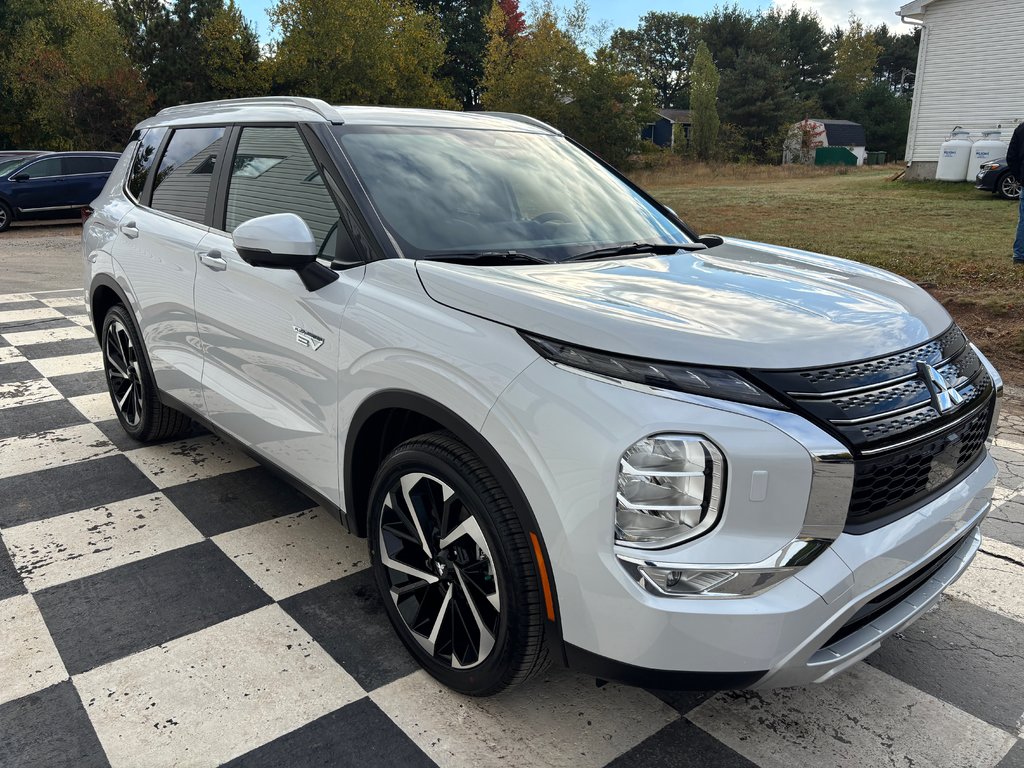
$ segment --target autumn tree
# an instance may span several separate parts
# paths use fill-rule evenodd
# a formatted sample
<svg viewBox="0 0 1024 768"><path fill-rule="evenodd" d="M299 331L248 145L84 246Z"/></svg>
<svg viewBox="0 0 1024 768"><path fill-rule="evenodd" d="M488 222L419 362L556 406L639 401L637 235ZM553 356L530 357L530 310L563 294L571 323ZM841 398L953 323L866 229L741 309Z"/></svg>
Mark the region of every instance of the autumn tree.
<svg viewBox="0 0 1024 768"><path fill-rule="evenodd" d="M274 87L279 92L299 93L324 99L333 103L388 104L427 107L453 105L449 89L435 74L445 60L445 41L437 18L417 10L410 0L279 0L269 11L273 26L281 36L275 50Z"/></svg>
<svg viewBox="0 0 1024 768"><path fill-rule="evenodd" d="M872 83L876 65L882 49L876 42L872 33L857 17L851 14L848 29L843 31L836 44L834 81L841 87L851 93L858 93Z"/></svg>
<svg viewBox="0 0 1024 768"><path fill-rule="evenodd" d="M233 1L229 0L227 6L220 8L200 27L200 37L202 44L202 61L208 72L210 93L215 98L229 98L259 96L268 93L270 82L269 64L261 59L259 41L253 28Z"/></svg>
<svg viewBox="0 0 1024 768"><path fill-rule="evenodd" d="M690 94L690 107L692 111L692 139L694 151L699 160L708 161L715 149L720 124L717 106L717 99L720 82L720 76L712 58L710 51L702 40L698 45L692 69Z"/></svg>

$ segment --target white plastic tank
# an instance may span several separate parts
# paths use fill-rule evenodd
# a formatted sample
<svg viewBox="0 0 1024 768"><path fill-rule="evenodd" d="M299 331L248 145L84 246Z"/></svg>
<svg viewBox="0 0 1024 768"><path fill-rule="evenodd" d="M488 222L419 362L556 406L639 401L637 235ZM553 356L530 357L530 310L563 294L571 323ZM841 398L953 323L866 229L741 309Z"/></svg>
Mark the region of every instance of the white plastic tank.
<svg viewBox="0 0 1024 768"><path fill-rule="evenodd" d="M961 182L967 178L967 170L970 165L974 143L971 139L969 131L957 127L952 133L949 140L941 145L936 176L938 181Z"/></svg>
<svg viewBox="0 0 1024 768"><path fill-rule="evenodd" d="M1005 157L1009 147L1008 143L1001 140L1002 133L1000 129L982 130L982 139L974 143L971 150L971 158L966 175L966 181L974 181L981 169L982 164Z"/></svg>

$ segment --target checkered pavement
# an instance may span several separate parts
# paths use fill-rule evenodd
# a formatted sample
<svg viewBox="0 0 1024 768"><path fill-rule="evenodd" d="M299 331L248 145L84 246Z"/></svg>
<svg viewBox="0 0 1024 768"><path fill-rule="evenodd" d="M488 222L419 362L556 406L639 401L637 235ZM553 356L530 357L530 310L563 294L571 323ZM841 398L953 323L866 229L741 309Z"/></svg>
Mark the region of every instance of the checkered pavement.
<svg viewBox="0 0 1024 768"><path fill-rule="evenodd" d="M121 432L106 394L99 355L78 290L0 295L0 766L322 765L701 766L1024 766L1024 416L1005 415L994 451L1003 471L982 554L940 604L868 660L823 686L776 691L719 693L655 692L609 684L559 669L504 696L479 701L453 694L420 671L394 636L369 576L365 542L349 535L328 513L226 444L198 429L186 439L143 447Z"/></svg>

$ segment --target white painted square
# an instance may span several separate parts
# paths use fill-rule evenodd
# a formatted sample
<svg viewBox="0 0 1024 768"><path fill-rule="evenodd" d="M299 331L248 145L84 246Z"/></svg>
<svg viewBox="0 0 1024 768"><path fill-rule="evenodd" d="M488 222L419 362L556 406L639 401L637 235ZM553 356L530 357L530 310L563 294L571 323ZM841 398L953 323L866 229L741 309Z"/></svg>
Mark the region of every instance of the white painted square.
<svg viewBox="0 0 1024 768"><path fill-rule="evenodd" d="M92 422L104 421L116 418L116 414L109 393L103 392L69 398L69 402L84 416Z"/></svg>
<svg viewBox="0 0 1024 768"><path fill-rule="evenodd" d="M64 316L58 311L49 307L40 307L25 309L3 311L0 305L0 324L18 322L23 322L47 319L62 319Z"/></svg>
<svg viewBox="0 0 1024 768"><path fill-rule="evenodd" d="M61 393L46 379L40 378L26 381L4 383L0 383L0 409L63 399Z"/></svg>
<svg viewBox="0 0 1024 768"><path fill-rule="evenodd" d="M47 358L34 359L30 362L42 376L49 378L63 375L99 371L103 370L102 354L98 351Z"/></svg>
<svg viewBox="0 0 1024 768"><path fill-rule="evenodd" d="M73 678L108 759L114 768L145 766L149 768L186 765L195 768L219 765L364 696L361 687L277 605L271 605L100 667Z"/></svg>
<svg viewBox="0 0 1024 768"><path fill-rule="evenodd" d="M50 586L86 576L201 541L203 537L176 507L160 493L156 493L58 516L5 529L1 535L13 562L27 589L34 592Z"/></svg>
<svg viewBox="0 0 1024 768"><path fill-rule="evenodd" d="M225 473L257 466L255 462L245 454L212 435L156 446L149 446L125 452L126 456L160 488L164 488L190 481L216 476Z"/></svg>
<svg viewBox="0 0 1024 768"><path fill-rule="evenodd" d="M810 687L719 694L688 713L687 718L720 741L763 768L800 766L841 766L845 768L872 768L901 765L936 766L995 766L1016 740L1009 734L861 662L825 684Z"/></svg>
<svg viewBox="0 0 1024 768"><path fill-rule="evenodd" d="M15 332L3 334L4 339L13 345L21 347L36 344L67 340L92 338L93 334L87 329L76 325L65 327L45 328L36 330Z"/></svg>
<svg viewBox="0 0 1024 768"><path fill-rule="evenodd" d="M475 698L455 694L421 670L370 693L371 699L398 724L407 735L440 766L489 766L493 765L580 768L603 766L678 718L678 713L644 690L611 684L598 688L593 679L558 668L544 677L491 698Z"/></svg>
<svg viewBox="0 0 1024 768"><path fill-rule="evenodd" d="M316 508L249 526L216 536L213 540L249 577L276 601L368 567L367 542L352 535L325 509Z"/></svg>
<svg viewBox="0 0 1024 768"><path fill-rule="evenodd" d="M1024 622L1024 565L1024 549L987 537L971 565L961 578L946 590L947 594L967 601L987 610ZM1019 632L1024 638L1024 625Z"/></svg>
<svg viewBox="0 0 1024 768"><path fill-rule="evenodd" d="M35 296L25 293L20 293L16 294L8 294L0 295L0 310L2 310L2 305L9 303L37 300Z"/></svg>
<svg viewBox="0 0 1024 768"><path fill-rule="evenodd" d="M38 299L50 307L84 306L85 303L84 294L80 293L78 295L70 296L46 297Z"/></svg>
<svg viewBox="0 0 1024 768"><path fill-rule="evenodd" d="M82 424L73 426L28 434L0 440L0 478L8 477L114 454L117 450L93 424Z"/></svg>
<svg viewBox="0 0 1024 768"><path fill-rule="evenodd" d="M88 314L83 314L79 315L67 316L67 319L77 324L77 325L91 329L91 321Z"/></svg>
<svg viewBox="0 0 1024 768"><path fill-rule="evenodd" d="M68 675L34 600L30 595L19 595L0 602L0 704L22 697L67 679Z"/></svg>
<svg viewBox="0 0 1024 768"><path fill-rule="evenodd" d="M16 347L0 347L0 364L25 361L24 357Z"/></svg>

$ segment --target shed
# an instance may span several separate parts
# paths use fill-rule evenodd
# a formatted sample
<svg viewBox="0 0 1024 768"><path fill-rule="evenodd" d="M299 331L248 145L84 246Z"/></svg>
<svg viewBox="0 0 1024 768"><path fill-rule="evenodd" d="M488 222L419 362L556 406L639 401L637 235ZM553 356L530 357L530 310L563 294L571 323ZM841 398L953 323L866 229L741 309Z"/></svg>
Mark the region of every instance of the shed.
<svg viewBox="0 0 1024 768"><path fill-rule="evenodd" d="M1024 18L1020 3L1014 0L917 0L904 4L898 12L904 22L922 27L906 153L908 163L907 178L934 179L941 146L955 126L963 127L978 135L981 129L1003 128L1003 140L1008 140L1016 124L1024 118L1024 101L1021 97L1021 84L1024 80Z"/></svg>
<svg viewBox="0 0 1024 768"><path fill-rule="evenodd" d="M655 122L646 124L641 131L641 139L652 141L656 146L672 149L674 145L676 133L675 126L678 125L687 146L689 145L692 126L692 111L679 109L659 109L657 112L658 118Z"/></svg>
<svg viewBox="0 0 1024 768"><path fill-rule="evenodd" d="M866 157L866 136L864 127L860 124L847 120L808 118L793 125L784 146L783 163L801 162L810 163L815 162L815 151L820 148L846 148L856 157L857 165L863 165Z"/></svg>

